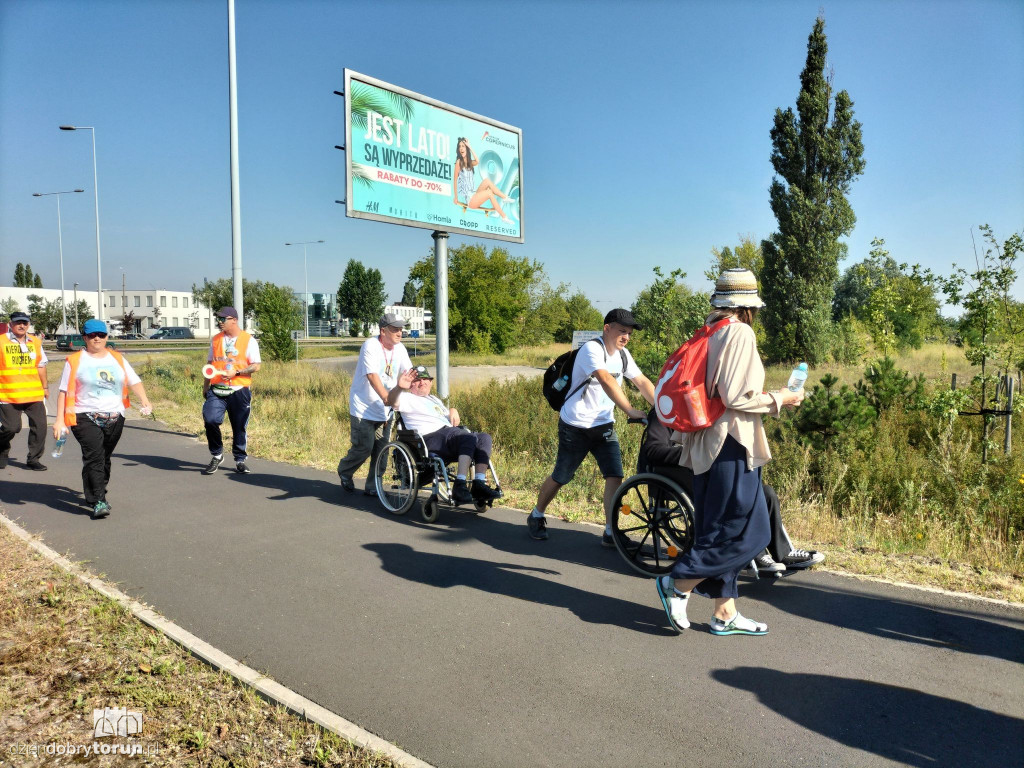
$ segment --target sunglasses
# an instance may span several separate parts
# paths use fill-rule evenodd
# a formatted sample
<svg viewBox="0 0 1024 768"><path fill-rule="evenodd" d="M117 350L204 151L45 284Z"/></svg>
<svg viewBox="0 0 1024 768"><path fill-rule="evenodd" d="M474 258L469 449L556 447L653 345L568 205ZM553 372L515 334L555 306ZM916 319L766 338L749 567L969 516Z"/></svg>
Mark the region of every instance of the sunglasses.
<svg viewBox="0 0 1024 768"><path fill-rule="evenodd" d="M219 316L215 318L217 322L220 323L226 322L229 319L234 319L230 316Z"/></svg>
<svg viewBox="0 0 1024 768"><path fill-rule="evenodd" d="M85 334L85 338L91 339L100 338L105 339L108 337L108 333L98 332L93 332L91 333Z"/></svg>

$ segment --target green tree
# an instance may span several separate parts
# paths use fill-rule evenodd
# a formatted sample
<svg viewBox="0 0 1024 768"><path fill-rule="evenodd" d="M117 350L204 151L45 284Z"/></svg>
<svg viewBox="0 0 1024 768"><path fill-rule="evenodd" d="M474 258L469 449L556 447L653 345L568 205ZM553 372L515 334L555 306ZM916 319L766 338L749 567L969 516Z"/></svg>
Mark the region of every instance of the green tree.
<svg viewBox="0 0 1024 768"><path fill-rule="evenodd" d="M733 248L726 246L722 248L712 247L712 262L705 275L713 284L724 270L739 267L751 270L758 277L760 286L760 278L763 268L763 255L761 245L749 235L740 235L740 244Z"/></svg>
<svg viewBox="0 0 1024 768"><path fill-rule="evenodd" d="M27 297L29 302L29 313L32 318L32 324L36 331L51 335L59 329L62 319L62 304L60 298L50 301L36 294L32 294Z"/></svg>
<svg viewBox="0 0 1024 768"><path fill-rule="evenodd" d="M20 262L15 266L13 287L27 287L24 285L25 273L25 268L23 263Z"/></svg>
<svg viewBox="0 0 1024 768"><path fill-rule="evenodd" d="M9 318L10 314L20 309L18 302L12 297L6 297L0 301L0 317Z"/></svg>
<svg viewBox="0 0 1024 768"><path fill-rule="evenodd" d="M80 298L77 302L69 305L67 313L67 317L69 326L75 327L80 331L86 321L95 317L93 310L87 301Z"/></svg>
<svg viewBox="0 0 1024 768"><path fill-rule="evenodd" d="M521 340L524 345L549 344L555 340L556 332L568 322L568 314L566 306L566 295L569 287L562 283L556 288L551 287L547 280L540 276L535 281L530 290L530 306L524 317L524 324Z"/></svg>
<svg viewBox="0 0 1024 768"><path fill-rule="evenodd" d="M37 288L44 288L43 283L40 275L35 273L33 281L32 287Z"/></svg>
<svg viewBox="0 0 1024 768"><path fill-rule="evenodd" d="M455 350L477 352L500 352L518 344L536 281L544 278L540 263L524 258L513 258L505 248L494 247L489 253L480 245L462 245L448 250L449 305L449 340ZM410 268L409 279L415 281L428 306L435 301L434 258L432 251Z"/></svg>
<svg viewBox="0 0 1024 768"><path fill-rule="evenodd" d="M403 288L403 295L400 303L404 306L416 306L418 303L417 293L415 284L411 280L407 280Z"/></svg>
<svg viewBox="0 0 1024 768"><path fill-rule="evenodd" d="M35 276L30 265L25 263L23 269L21 282L15 287L22 287L31 288L35 287Z"/></svg>
<svg viewBox="0 0 1024 768"><path fill-rule="evenodd" d="M631 311L644 330L638 332L630 347L638 366L649 377L656 376L667 358L702 325L711 308L707 297L694 292L682 282L686 275L682 270L675 269L666 277L659 267L654 267L655 280L642 290L633 304Z"/></svg>
<svg viewBox="0 0 1024 768"><path fill-rule="evenodd" d="M350 336L368 335L369 325L377 322L386 304L386 294L383 277L377 268L366 268L359 260L349 260L337 293L337 300L340 314L350 319Z"/></svg>
<svg viewBox="0 0 1024 768"><path fill-rule="evenodd" d="M580 290L566 299L566 321L555 333L555 341L561 343L568 343L572 341L573 332L577 330L599 330L603 328L603 315Z"/></svg>
<svg viewBox="0 0 1024 768"><path fill-rule="evenodd" d="M207 307L214 312L218 311L221 307L234 305L233 282L231 278L222 278L212 281L204 279L202 286L193 283L192 292L194 302ZM252 315L260 293L267 284L261 281L251 281L243 278L243 311L248 315Z"/></svg>
<svg viewBox="0 0 1024 768"><path fill-rule="evenodd" d="M290 287L277 285L270 283L262 283L254 308L255 322L259 332L260 355L272 360L285 360L295 357L295 345L291 338L291 332L303 328L302 305Z"/></svg>
<svg viewBox="0 0 1024 768"><path fill-rule="evenodd" d="M803 439L819 452L836 446L836 438L841 434L856 438L864 436L877 419L877 413L865 396L845 385L834 391L839 379L830 373L822 377L820 385L815 385L797 411L795 417L795 427Z"/></svg>
<svg viewBox="0 0 1024 768"><path fill-rule="evenodd" d="M865 165L860 123L853 119L853 103L845 89L833 95L831 74L825 75L827 48L824 19L819 16L809 37L796 113L790 108L776 110L771 136L773 147L771 161L776 174L770 187L770 203L780 228L762 243L764 266L761 278L766 307L761 314L768 338L768 354L776 360L804 359L812 363L822 360L830 349L832 296L845 246L838 239L852 231L856 218L846 196L855 177L862 173Z"/></svg>

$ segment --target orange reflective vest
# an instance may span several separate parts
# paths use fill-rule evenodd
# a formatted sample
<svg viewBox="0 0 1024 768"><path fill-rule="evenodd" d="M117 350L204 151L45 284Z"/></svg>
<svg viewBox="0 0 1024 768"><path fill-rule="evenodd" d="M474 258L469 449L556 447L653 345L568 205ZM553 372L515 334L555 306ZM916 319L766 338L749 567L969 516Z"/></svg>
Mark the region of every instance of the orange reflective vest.
<svg viewBox="0 0 1024 768"><path fill-rule="evenodd" d="M212 357L211 364L220 371L226 371L229 363L235 371L239 370L248 366L247 355L247 349L251 335L247 332L241 330L235 339L234 352L231 356L225 354L224 335L222 331L212 338ZM251 375L235 376L229 380L217 374L210 381L211 386L222 384L226 386L238 386L249 387L251 382Z"/></svg>
<svg viewBox="0 0 1024 768"><path fill-rule="evenodd" d="M37 337L26 335L27 352L23 352L20 344L5 333L0 336L0 402L18 404L37 402L44 400L46 393L39 375L39 363L42 358L41 342Z"/></svg>
<svg viewBox="0 0 1024 768"><path fill-rule="evenodd" d="M75 411L76 402L77 372L84 350L80 350L69 356L66 361L70 368L65 400L64 417L65 426L73 426L77 424L77 415ZM123 357L120 353L112 349L106 349L121 367L124 381L122 393L122 401L125 408L130 408L128 378Z"/></svg>

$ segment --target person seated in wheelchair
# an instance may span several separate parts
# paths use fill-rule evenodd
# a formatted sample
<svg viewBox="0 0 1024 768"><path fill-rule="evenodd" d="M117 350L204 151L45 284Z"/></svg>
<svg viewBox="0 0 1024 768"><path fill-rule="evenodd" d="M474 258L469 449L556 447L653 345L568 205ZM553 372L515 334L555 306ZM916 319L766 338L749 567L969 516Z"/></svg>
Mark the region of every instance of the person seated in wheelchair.
<svg viewBox="0 0 1024 768"><path fill-rule="evenodd" d="M648 424L639 450L637 471L641 473L648 472L673 480L692 500L693 496L693 474L692 469L678 465L683 450L679 444L671 439L673 430L660 422L653 408L647 415ZM793 546L781 518L781 505L775 490L766 483L762 483L770 517L771 539L766 550L754 559L759 573L780 573L784 571L805 569L824 561L825 557L821 552L798 549Z"/></svg>
<svg viewBox="0 0 1024 768"><path fill-rule="evenodd" d="M452 490L452 498L456 504L470 504L476 501L492 501L502 497L501 491L488 487L485 474L488 467L492 450L492 439L489 434L472 432L460 425L460 416L456 409L447 407L440 398L430 394L433 378L425 366L417 366L399 377L398 386L389 393L387 403L399 413L406 428L419 432L429 452L439 455L445 462L458 461L457 471ZM467 481L471 464L475 464L475 474L470 488Z"/></svg>

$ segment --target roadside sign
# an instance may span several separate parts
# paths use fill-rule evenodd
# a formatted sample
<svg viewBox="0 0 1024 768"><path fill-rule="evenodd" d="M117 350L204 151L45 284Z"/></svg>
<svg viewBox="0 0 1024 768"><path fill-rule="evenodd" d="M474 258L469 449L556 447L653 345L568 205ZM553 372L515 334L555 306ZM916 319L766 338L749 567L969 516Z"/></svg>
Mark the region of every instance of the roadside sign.
<svg viewBox="0 0 1024 768"><path fill-rule="evenodd" d="M601 337L603 331L597 330L576 330L573 332L572 345L572 350L578 350L583 344L592 339Z"/></svg>
<svg viewBox="0 0 1024 768"><path fill-rule="evenodd" d="M291 330L291 340L300 340L303 338L301 330Z"/></svg>

